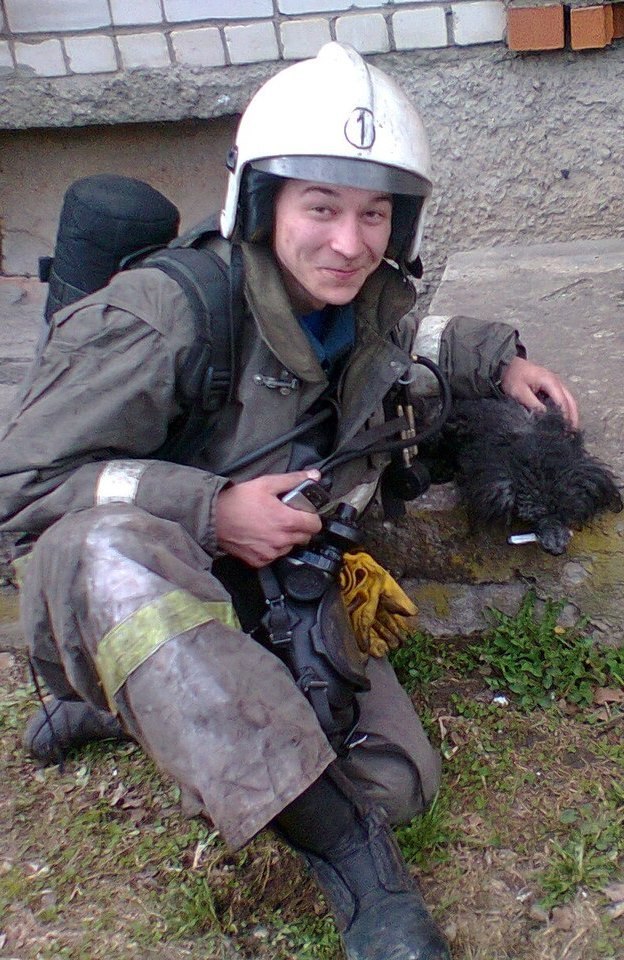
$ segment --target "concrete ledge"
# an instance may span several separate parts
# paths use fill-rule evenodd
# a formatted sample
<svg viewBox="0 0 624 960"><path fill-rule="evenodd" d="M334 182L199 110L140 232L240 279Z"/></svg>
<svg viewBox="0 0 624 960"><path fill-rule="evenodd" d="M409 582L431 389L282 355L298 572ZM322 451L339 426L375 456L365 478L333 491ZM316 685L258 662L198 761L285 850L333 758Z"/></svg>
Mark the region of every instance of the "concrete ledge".
<svg viewBox="0 0 624 960"><path fill-rule="evenodd" d="M471 529L465 510L459 505L453 484L431 488L426 495L408 506L407 516L398 524L383 521L378 511L373 514L367 524L367 546L379 561L393 572L419 607L419 626L437 637L468 636L484 629L488 624L487 608L494 607L511 614L517 610L527 590L532 587L539 597L566 601L565 620L568 626L582 616L589 618L589 628L596 640L603 643L624 643L624 516L609 514L574 535L566 553L560 557L550 556L535 545L511 546L506 542L506 531L501 528Z"/></svg>
<svg viewBox="0 0 624 960"><path fill-rule="evenodd" d="M199 68L169 67L165 69L139 69L119 75L73 76L55 78L15 77L0 78L0 128L11 129L81 126L97 124L114 124L195 118L208 119L240 113L247 104L252 93L268 78L285 65L280 62L207 69Z"/></svg>

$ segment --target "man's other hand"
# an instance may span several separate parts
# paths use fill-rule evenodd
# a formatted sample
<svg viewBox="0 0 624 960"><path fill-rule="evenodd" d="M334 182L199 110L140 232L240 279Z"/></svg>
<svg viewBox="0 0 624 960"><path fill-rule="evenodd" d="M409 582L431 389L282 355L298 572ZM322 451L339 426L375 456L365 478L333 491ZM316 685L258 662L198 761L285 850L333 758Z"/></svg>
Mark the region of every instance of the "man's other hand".
<svg viewBox="0 0 624 960"><path fill-rule="evenodd" d="M219 547L225 552L242 560L251 567L260 568L289 553L294 546L307 544L311 537L321 530L321 520L317 514L297 510L283 504L279 497L307 479L319 480L320 475L317 469L284 474L268 475L226 487L218 495L216 506L216 531Z"/></svg>
<svg viewBox="0 0 624 960"><path fill-rule="evenodd" d="M501 379L501 388L506 395L516 400L529 410L544 411L545 407L539 398L540 394L549 397L561 410L566 419L572 427L577 428L579 424L578 410L574 397L556 374L523 358L516 357L506 366Z"/></svg>

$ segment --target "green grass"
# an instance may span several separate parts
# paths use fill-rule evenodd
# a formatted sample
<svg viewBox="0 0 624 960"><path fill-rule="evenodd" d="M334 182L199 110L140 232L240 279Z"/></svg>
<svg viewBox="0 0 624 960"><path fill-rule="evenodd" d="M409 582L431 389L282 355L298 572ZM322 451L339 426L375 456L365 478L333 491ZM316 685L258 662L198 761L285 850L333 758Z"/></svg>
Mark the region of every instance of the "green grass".
<svg viewBox="0 0 624 960"><path fill-rule="evenodd" d="M429 869L449 860L449 846L459 838L458 825L451 820L449 798L446 790L442 789L424 814L413 819L409 825L397 829L396 833L400 848L407 862L421 868Z"/></svg>
<svg viewBox="0 0 624 960"><path fill-rule="evenodd" d="M484 664L493 674L484 676L485 683L492 689L503 689L512 693L521 707L527 711L551 705L560 699L584 708L591 704L596 686L624 686L624 650L597 646L585 631L586 622L581 619L572 627L565 628L557 623L566 601L546 600L541 611L537 610L536 595L529 590L516 616L511 616L496 610L490 611L495 623L470 649L474 668Z"/></svg>
<svg viewBox="0 0 624 960"><path fill-rule="evenodd" d="M544 894L542 900L546 908L570 900L580 887L586 890L600 890L616 875L624 852L624 810L617 811L603 808L599 813L592 805L587 804L579 811L569 811L565 822L571 825L571 831L562 842L552 838L550 844L552 855L551 862L541 875L540 882Z"/></svg>
<svg viewBox="0 0 624 960"><path fill-rule="evenodd" d="M272 943L283 942L288 949L292 950L297 960L335 960L341 953L338 934L332 919L327 915L323 917L306 917L287 923L281 923L278 918L274 923L275 931L270 934Z"/></svg>
<svg viewBox="0 0 624 960"><path fill-rule="evenodd" d="M462 639L459 644L446 640L442 640L422 632L414 632L406 641L403 646L390 653L389 658L401 684L408 693L425 690L431 684L441 679L450 671L457 673L464 673L474 668L475 660L471 644L467 645Z"/></svg>

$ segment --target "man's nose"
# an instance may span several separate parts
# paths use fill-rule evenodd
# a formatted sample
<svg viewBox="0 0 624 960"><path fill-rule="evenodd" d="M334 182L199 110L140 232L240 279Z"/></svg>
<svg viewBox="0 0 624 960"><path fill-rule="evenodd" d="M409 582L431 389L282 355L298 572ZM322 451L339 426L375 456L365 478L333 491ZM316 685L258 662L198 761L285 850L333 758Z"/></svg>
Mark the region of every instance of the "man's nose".
<svg viewBox="0 0 624 960"><path fill-rule="evenodd" d="M364 245L362 228L358 220L355 216L346 216L340 218L333 226L331 241L332 249L348 259L353 259L361 253Z"/></svg>

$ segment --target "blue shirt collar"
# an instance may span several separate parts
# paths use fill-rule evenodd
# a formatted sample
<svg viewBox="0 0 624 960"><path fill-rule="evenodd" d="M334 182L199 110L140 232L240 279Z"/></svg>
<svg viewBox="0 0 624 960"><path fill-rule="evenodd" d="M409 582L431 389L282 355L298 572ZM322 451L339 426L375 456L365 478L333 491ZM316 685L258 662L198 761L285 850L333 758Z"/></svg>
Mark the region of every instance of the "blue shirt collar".
<svg viewBox="0 0 624 960"><path fill-rule="evenodd" d="M326 372L331 371L335 364L350 352L355 342L355 317L353 305L350 303L344 306L328 307L300 317L299 322L306 333L321 365Z"/></svg>

